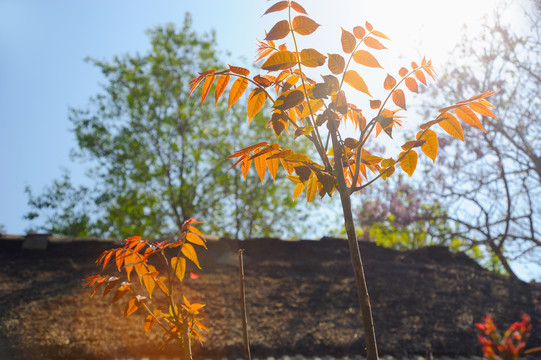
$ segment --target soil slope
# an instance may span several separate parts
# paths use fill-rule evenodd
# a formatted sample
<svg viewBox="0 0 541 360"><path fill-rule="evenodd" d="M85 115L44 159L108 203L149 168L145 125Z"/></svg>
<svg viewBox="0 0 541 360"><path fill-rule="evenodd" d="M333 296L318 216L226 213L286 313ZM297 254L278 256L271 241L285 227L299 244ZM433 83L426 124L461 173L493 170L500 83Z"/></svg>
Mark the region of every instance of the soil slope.
<svg viewBox="0 0 541 360"><path fill-rule="evenodd" d="M252 355L257 357L290 354L344 356L364 353L363 331L347 244L345 240L325 238L320 241L304 241L288 242L275 239L259 239L240 241L223 239L209 242L209 251L199 253L203 270L195 270L200 278L185 280L184 287L189 299L207 304L203 316L209 329L204 347L196 349L196 358L242 357L243 352L239 302L237 251L244 248L247 301ZM519 319L523 311L531 315L533 330L528 346L541 346L541 286L517 281L486 271L465 255L451 253L444 247L431 247L413 251L401 252L382 248L369 243L360 243L372 302L380 353L399 357L411 355L436 356L481 355L474 324L489 312L502 328ZM122 317L125 299L109 307L111 296L90 298L88 290L81 287L81 279L98 272L94 261L103 250L113 247L113 243L78 240L66 243L49 243L47 250L33 251L4 246L0 252L0 357L10 359L104 359L147 356L152 359L173 356L178 349L171 345L163 352L157 352L153 341L161 342L161 331L157 326L148 336L143 329L144 314L141 310L127 318Z"/></svg>

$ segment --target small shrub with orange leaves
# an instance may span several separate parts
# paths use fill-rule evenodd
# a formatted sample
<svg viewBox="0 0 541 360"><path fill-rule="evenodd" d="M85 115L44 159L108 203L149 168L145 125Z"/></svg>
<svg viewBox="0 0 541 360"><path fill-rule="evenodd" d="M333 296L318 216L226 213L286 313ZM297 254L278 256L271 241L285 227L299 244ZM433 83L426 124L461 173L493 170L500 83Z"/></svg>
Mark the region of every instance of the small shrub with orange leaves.
<svg viewBox="0 0 541 360"><path fill-rule="evenodd" d="M144 329L148 334L156 323L163 329L166 340L161 344L161 348L172 341L176 341L184 349L185 359L191 359L191 343L204 341L201 332L208 330L201 322L199 310L206 305L197 303L192 303L181 293L182 299L174 299L179 294L173 290L180 285L186 274L187 259L201 269L194 245L206 248L206 241L201 233L194 225L199 222L192 218L184 222L177 238L173 240L153 243L138 236L127 238L122 247L104 251L95 263L101 264L101 272L83 280L85 287L93 288L91 296L95 295L99 290L103 288L103 295L112 294L112 304L129 295L124 312L124 316L128 316L141 308L147 313L144 323ZM167 308L153 306L153 298L156 288L166 298ZM125 272L126 281L121 281L120 276L104 273L112 263L120 273ZM163 268L161 272L148 261L152 258L157 258Z"/></svg>

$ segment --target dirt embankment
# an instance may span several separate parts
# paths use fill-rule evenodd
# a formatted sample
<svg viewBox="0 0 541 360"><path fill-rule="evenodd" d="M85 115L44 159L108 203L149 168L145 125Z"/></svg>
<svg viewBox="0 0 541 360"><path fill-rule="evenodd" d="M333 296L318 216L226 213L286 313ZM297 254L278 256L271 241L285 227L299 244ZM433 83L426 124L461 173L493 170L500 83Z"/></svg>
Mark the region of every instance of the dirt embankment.
<svg viewBox="0 0 541 360"><path fill-rule="evenodd" d="M245 248L245 269L248 313L252 355L257 357L290 354L338 356L364 354L363 331L347 243L340 239L289 242L272 239L258 239L249 241L223 240L209 242L209 251L199 253L203 270L197 270L199 279L186 279L183 287L191 300L205 303L204 322L209 328L204 348L196 348L197 358L242 357L243 352L239 300L237 249ZM532 317L533 332L528 346L541 346L541 286L516 281L484 270L463 254L452 254L444 247L432 247L414 251L402 252L381 248L369 243L360 243L373 308L380 353L399 357L409 355L480 355L474 324L490 312L501 327L520 319L521 313L526 312ZM156 327L148 336L143 329L144 312L139 311L127 318L122 317L124 301L109 307L110 296L89 298L89 292L81 287L81 279L99 271L93 262L103 250L112 247L111 242L78 241L69 243L49 243L47 250L39 251L0 248L0 338L4 339L4 356L16 359L106 359L131 356L157 358L175 355L177 349L172 346L159 353L152 342L161 340L161 331Z"/></svg>

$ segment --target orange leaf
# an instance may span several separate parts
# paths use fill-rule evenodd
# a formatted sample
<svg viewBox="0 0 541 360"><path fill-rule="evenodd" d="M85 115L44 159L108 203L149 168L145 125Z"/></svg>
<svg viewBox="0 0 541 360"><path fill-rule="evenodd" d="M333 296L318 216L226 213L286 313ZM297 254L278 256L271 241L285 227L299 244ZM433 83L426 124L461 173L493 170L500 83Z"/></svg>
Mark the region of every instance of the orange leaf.
<svg viewBox="0 0 541 360"><path fill-rule="evenodd" d="M288 6L288 1L281 1L273 5L269 8L267 10L263 15L265 15L269 13L280 11L286 9Z"/></svg>
<svg viewBox="0 0 541 360"><path fill-rule="evenodd" d="M337 54L328 54L328 67L331 72L336 75L340 74L344 71L345 65L345 61L343 57L341 55Z"/></svg>
<svg viewBox="0 0 541 360"><path fill-rule="evenodd" d="M479 101L480 102L473 102L469 104L470 109L484 116L495 118L497 119L497 118L487 106Z"/></svg>
<svg viewBox="0 0 541 360"><path fill-rule="evenodd" d="M247 174L249 170L252 160L248 159L244 161L243 160L241 167L241 169L244 179L246 179Z"/></svg>
<svg viewBox="0 0 541 360"><path fill-rule="evenodd" d="M215 106L216 106L219 99L225 90L227 86L230 79L230 75L226 74L222 74L218 79L215 89Z"/></svg>
<svg viewBox="0 0 541 360"><path fill-rule="evenodd" d="M117 301L127 294L127 293L130 289L131 288L129 283L122 283L121 286L119 286L113 297L111 304L115 303Z"/></svg>
<svg viewBox="0 0 541 360"><path fill-rule="evenodd" d="M455 111L456 115L465 122L470 125L478 128L486 132L482 124L477 116L471 109L466 106L461 106L455 109Z"/></svg>
<svg viewBox="0 0 541 360"><path fill-rule="evenodd" d="M292 108L301 103L304 99L304 93L300 90L295 89L285 93L282 93L282 95L276 99L273 107L280 110L286 110Z"/></svg>
<svg viewBox="0 0 541 360"><path fill-rule="evenodd" d="M124 265L127 276L127 279L130 280L130 274L136 262L138 261L137 254L131 250L126 250L126 255L124 259Z"/></svg>
<svg viewBox="0 0 541 360"><path fill-rule="evenodd" d="M371 109L378 109L380 107L381 103L381 101L379 100L370 100L370 105Z"/></svg>
<svg viewBox="0 0 541 360"><path fill-rule="evenodd" d="M253 90L249 96L248 101L247 108L249 124L254 117L261 109L265 103L267 98L266 92L260 88L255 88L257 89Z"/></svg>
<svg viewBox="0 0 541 360"><path fill-rule="evenodd" d="M277 40L285 38L289 33L290 31L289 22L286 20L282 20L275 24L267 34L267 35L264 40Z"/></svg>
<svg viewBox="0 0 541 360"><path fill-rule="evenodd" d="M396 79L392 76L388 74L384 81L384 89L387 90L391 90L396 84Z"/></svg>
<svg viewBox="0 0 541 360"><path fill-rule="evenodd" d="M401 169L405 172L411 177L414 172L416 168L418 157L417 151L411 150L410 151L406 153L402 159L400 161L400 165ZM399 159L405 153L403 152L399 154Z"/></svg>
<svg viewBox="0 0 541 360"><path fill-rule="evenodd" d="M353 32L354 36L358 39L362 39L364 37L365 33L365 29L361 26L357 26L353 28Z"/></svg>
<svg viewBox="0 0 541 360"><path fill-rule="evenodd" d="M427 130L424 134L422 138L425 141L423 145L421 145L421 149L425 155L432 159L434 163L436 159L438 151L438 138L436 133L432 130ZM423 132L420 131L417 135L417 139Z"/></svg>
<svg viewBox="0 0 541 360"><path fill-rule="evenodd" d="M376 49L385 49L387 48L376 39L371 37L365 37L364 40L365 45L371 48Z"/></svg>
<svg viewBox="0 0 541 360"><path fill-rule="evenodd" d="M366 20L365 25L366 29L370 32L373 30L373 26L368 22Z"/></svg>
<svg viewBox="0 0 541 360"><path fill-rule="evenodd" d="M418 80L426 86L427 85L426 80L426 79L423 72L420 70L418 70L414 72L414 73Z"/></svg>
<svg viewBox="0 0 541 360"><path fill-rule="evenodd" d="M194 244L202 246L206 249L207 249L207 247L203 239L196 234L191 232L187 232L186 235L186 240Z"/></svg>
<svg viewBox="0 0 541 360"><path fill-rule="evenodd" d="M457 119L449 112L445 112L439 117L444 119L438 123L443 130L444 130L450 135L454 137L463 141L464 140L464 136L462 127Z"/></svg>
<svg viewBox="0 0 541 360"><path fill-rule="evenodd" d="M110 260L114 252L115 251L111 250L107 252L106 253L106 254L103 261L103 265L102 269L103 271Z"/></svg>
<svg viewBox="0 0 541 360"><path fill-rule="evenodd" d="M405 67L401 67L399 70L398 74L402 77L406 76L409 72Z"/></svg>
<svg viewBox="0 0 541 360"><path fill-rule="evenodd" d="M382 68L382 67L374 56L367 51L363 50L359 50L355 52L353 56L353 60L358 63L365 66L377 68L377 67Z"/></svg>
<svg viewBox="0 0 541 360"><path fill-rule="evenodd" d="M400 89L396 89L393 91L392 98L393 102L399 107L405 110L406 110L406 105L404 92Z"/></svg>
<svg viewBox="0 0 541 360"><path fill-rule="evenodd" d="M307 185L306 186L307 190L306 196L307 194L307 202L310 203L314 199L317 192L317 177L312 175L308 181Z"/></svg>
<svg viewBox="0 0 541 360"><path fill-rule="evenodd" d="M406 87L412 92L418 92L418 86L417 82L414 78L410 77L409 77L405 79L405 81Z"/></svg>
<svg viewBox="0 0 541 360"><path fill-rule="evenodd" d="M229 99L228 109L238 101L245 91L248 85L248 80L244 78L239 78L234 81L230 90Z"/></svg>
<svg viewBox="0 0 541 360"><path fill-rule="evenodd" d="M305 16L298 16L293 19L292 23L292 27L294 31L301 35L308 35L314 32L320 25L311 19Z"/></svg>
<svg viewBox="0 0 541 360"><path fill-rule="evenodd" d="M150 300L152 298L152 294L156 283L153 277L153 274L145 274L142 276L142 280L143 284L147 290L149 295ZM155 271L156 269L154 268L153 270Z"/></svg>
<svg viewBox="0 0 541 360"><path fill-rule="evenodd" d="M215 79L215 75L211 75L206 77L202 88L202 97L201 106L203 106L203 104Z"/></svg>
<svg viewBox="0 0 541 360"><path fill-rule="evenodd" d="M348 70L345 74L344 77L344 81L355 89L364 93L372 97L366 85L366 84L362 78L356 71L352 70Z"/></svg>
<svg viewBox="0 0 541 360"><path fill-rule="evenodd" d="M151 315L147 315L145 318L144 325L144 329L147 334L150 333L151 330L156 321L155 317L154 317Z"/></svg>
<svg viewBox="0 0 541 360"><path fill-rule="evenodd" d="M229 68L231 72L236 74L244 76L248 76L250 73L251 72L247 69L242 67L233 66L229 65Z"/></svg>
<svg viewBox="0 0 541 360"><path fill-rule="evenodd" d="M283 70L288 69L296 65L297 61L295 54L287 50L281 50L283 51L274 52L265 62L261 67L264 70L270 71Z"/></svg>
<svg viewBox="0 0 541 360"><path fill-rule="evenodd" d="M294 189L293 194L293 200L297 200L295 199L304 191L305 185L304 183L300 182L299 184L298 182Z"/></svg>
<svg viewBox="0 0 541 360"><path fill-rule="evenodd" d="M390 38L389 38L383 33L379 31L375 30L371 32L373 36L374 35L388 40L390 40Z"/></svg>
<svg viewBox="0 0 541 360"><path fill-rule="evenodd" d="M200 265L199 264L196 252L194 248L191 244L187 243L184 243L181 249L182 253L189 259L200 269L201 269Z"/></svg>
<svg viewBox="0 0 541 360"><path fill-rule="evenodd" d="M125 309L124 316L128 316L135 312L140 306L142 298L143 299L145 298L138 296L137 296L135 297L134 297L129 300Z"/></svg>
<svg viewBox="0 0 541 360"><path fill-rule="evenodd" d="M280 161L276 158L271 159L267 158L266 161L268 170L272 177L275 182L276 178L276 177L279 166ZM278 151L274 152L277 153L278 153Z"/></svg>
<svg viewBox="0 0 541 360"><path fill-rule="evenodd" d="M186 265L186 259L181 257L171 257L170 263L173 270L178 279L182 282L185 275Z"/></svg>
<svg viewBox="0 0 541 360"><path fill-rule="evenodd" d="M268 152L264 154L256 157L255 159L254 157L254 165L262 183L263 185L264 183L264 175L267 167L267 163L266 160L269 155ZM262 150L253 153L256 155L262 152Z"/></svg>
<svg viewBox="0 0 541 360"><path fill-rule="evenodd" d="M435 124L439 123L442 120L440 119L435 119L422 124L419 126L421 130L424 130L430 127Z"/></svg>
<svg viewBox="0 0 541 360"><path fill-rule="evenodd" d="M253 80L259 85L265 88L268 87L273 84L273 82L270 78L266 76L257 75L253 77Z"/></svg>
<svg viewBox="0 0 541 360"><path fill-rule="evenodd" d="M307 13L303 7L294 1L291 1L290 5L292 9L299 13L306 14L307 16Z"/></svg>
<svg viewBox="0 0 541 360"><path fill-rule="evenodd" d="M348 54L352 52L355 48L356 44L356 40L354 35L347 31L342 28L341 41L343 51Z"/></svg>
<svg viewBox="0 0 541 360"><path fill-rule="evenodd" d="M303 49L300 54L301 61L302 65L313 68L316 67L323 65L325 62L326 57L314 49Z"/></svg>

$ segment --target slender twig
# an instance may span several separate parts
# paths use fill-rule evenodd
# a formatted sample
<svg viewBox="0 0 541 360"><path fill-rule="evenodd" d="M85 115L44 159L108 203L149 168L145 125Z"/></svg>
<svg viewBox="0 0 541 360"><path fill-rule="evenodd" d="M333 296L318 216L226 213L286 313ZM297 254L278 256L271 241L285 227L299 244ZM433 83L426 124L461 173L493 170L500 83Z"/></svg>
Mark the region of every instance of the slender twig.
<svg viewBox="0 0 541 360"><path fill-rule="evenodd" d="M243 336L245 352L246 360L251 360L249 340L247 325L247 313L246 309L245 288L245 282L243 260L243 249L239 249L238 253L239 255L239 263L240 285L240 294L241 312L242 318Z"/></svg>

